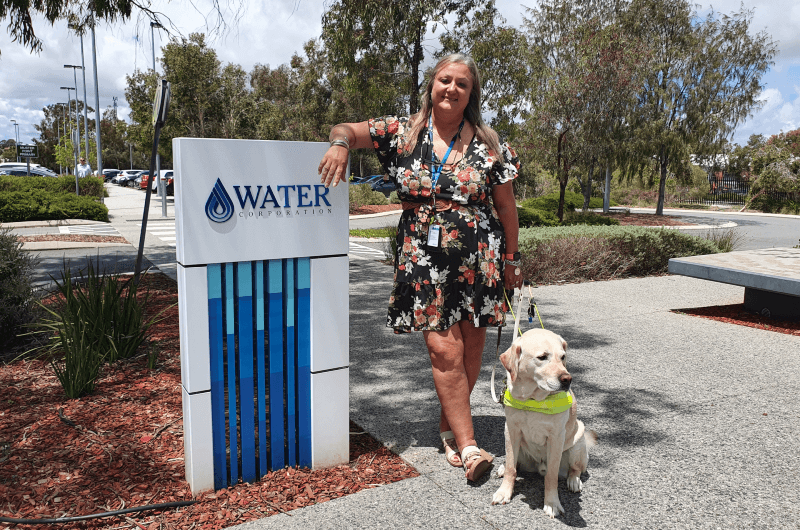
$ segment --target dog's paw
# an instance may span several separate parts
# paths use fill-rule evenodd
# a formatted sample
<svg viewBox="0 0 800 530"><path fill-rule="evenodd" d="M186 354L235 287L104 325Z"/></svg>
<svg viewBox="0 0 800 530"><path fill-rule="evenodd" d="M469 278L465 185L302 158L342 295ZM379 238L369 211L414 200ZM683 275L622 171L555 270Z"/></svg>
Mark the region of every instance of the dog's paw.
<svg viewBox="0 0 800 530"><path fill-rule="evenodd" d="M491 504L493 505L502 504L506 504L510 502L513 491L514 489L510 490L504 486L502 486L494 493Z"/></svg>
<svg viewBox="0 0 800 530"><path fill-rule="evenodd" d="M543 509L544 513L550 517L551 519L555 517L565 513L565 511L562 506L559 500L557 494L554 499L546 499L544 505Z"/></svg>
<svg viewBox="0 0 800 530"><path fill-rule="evenodd" d="M567 485L568 489L572 492L577 493L582 491L582 483L579 477L575 476L572 476L567 478Z"/></svg>
<svg viewBox="0 0 800 530"><path fill-rule="evenodd" d="M498 468L496 472L496 476L499 477L503 477L504 475L505 469L504 464L501 464Z"/></svg>

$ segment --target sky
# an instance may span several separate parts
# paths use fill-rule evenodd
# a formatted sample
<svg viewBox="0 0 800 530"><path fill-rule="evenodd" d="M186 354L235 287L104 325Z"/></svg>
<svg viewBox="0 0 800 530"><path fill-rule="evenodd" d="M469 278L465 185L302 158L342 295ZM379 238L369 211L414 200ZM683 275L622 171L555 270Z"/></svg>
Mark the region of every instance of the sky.
<svg viewBox="0 0 800 530"><path fill-rule="evenodd" d="M7 19L0 23L0 139L15 138L14 118L19 125L20 143L29 143L39 135L33 126L43 119L42 109L48 105L67 101L67 92L59 87L74 85L72 69L64 69L65 64L81 65L81 39L68 29L66 21L59 21L52 26L42 19L35 19L34 26L38 37L43 41L44 49L37 55L12 41L7 29ZM230 27L225 34L206 40L216 51L221 62L239 64L249 73L255 64L267 64L273 67L288 63L294 53L301 53L304 42L320 36L325 1L321 0L270 0L249 2L241 0L241 13L228 12L223 15ZM720 0L712 4L718 13L731 13L740 9L740 2L748 9L755 9L750 32L766 31L779 44L775 63L762 80L765 87L760 96L763 107L737 128L733 142L745 145L751 133L769 135L800 128L800 1L788 0ZM105 110L117 97L118 117L127 120L129 109L124 98L125 77L136 70L152 68L151 35L149 21L134 14L132 20L124 24L98 25L96 36L100 109ZM207 24L215 24L210 0L174 0L168 3L157 3L172 23L169 33L187 36L193 32L209 32ZM521 24L525 5L533 5L535 1L497 0L497 7L508 23L517 26ZM86 88L90 107L95 106L91 37L87 34L84 38L84 59L86 66ZM160 47L168 42L169 37L165 30L155 30L156 58L160 57ZM83 83L81 71L77 69L79 98L83 101ZM713 6L700 0L701 10L707 10Z"/></svg>

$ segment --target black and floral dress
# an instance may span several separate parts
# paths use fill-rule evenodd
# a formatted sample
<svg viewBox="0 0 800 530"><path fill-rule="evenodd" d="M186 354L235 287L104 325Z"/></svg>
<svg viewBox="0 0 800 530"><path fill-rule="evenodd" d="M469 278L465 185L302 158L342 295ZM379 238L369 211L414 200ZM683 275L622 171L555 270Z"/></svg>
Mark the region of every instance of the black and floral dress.
<svg viewBox="0 0 800 530"><path fill-rule="evenodd" d="M426 207L405 209L399 221L394 285L390 298L387 323L397 333L419 330L445 330L463 320L471 321L476 327L503 326L507 309L503 288L503 253L506 247L503 228L490 202L492 187L516 178L519 166L517 155L506 145L502 146L503 153L499 157L477 138L473 138L463 158L458 159L454 166L444 166L436 186L435 193L438 209L446 205L446 209L428 215ZM410 203L431 204L432 176L429 164L432 150L427 128L422 130L413 152L406 151L404 135L408 122L408 117L388 116L369 120L370 132L377 155L390 179L394 181L399 197L407 208ZM433 221L441 226L441 243L437 250L427 247L428 230Z"/></svg>

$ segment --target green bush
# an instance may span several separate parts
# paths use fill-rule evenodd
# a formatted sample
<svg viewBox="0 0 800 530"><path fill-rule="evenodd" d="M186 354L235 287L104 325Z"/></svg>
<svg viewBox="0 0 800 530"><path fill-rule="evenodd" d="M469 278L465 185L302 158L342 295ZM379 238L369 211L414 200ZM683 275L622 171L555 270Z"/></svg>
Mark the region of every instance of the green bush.
<svg viewBox="0 0 800 530"><path fill-rule="evenodd" d="M351 211L366 205L384 205L388 204L387 198L381 192L373 191L369 185L365 184L357 184L353 185L349 185L349 202Z"/></svg>
<svg viewBox="0 0 800 530"><path fill-rule="evenodd" d="M0 191L0 222L13 222L35 220L82 219L108 222L108 208L93 197L85 196L78 196L68 193L30 189L26 191Z"/></svg>
<svg viewBox="0 0 800 530"><path fill-rule="evenodd" d="M548 212L557 213L560 194L558 190L545 195L525 200L521 205L524 207ZM565 189L564 208L565 212L577 210L583 208L584 198L582 194L573 192ZM603 207L603 198L591 197L589 207L595 209ZM612 206L617 204L612 201Z"/></svg>
<svg viewBox="0 0 800 530"><path fill-rule="evenodd" d="M600 280L626 276L642 276L667 272L669 258L706 254L719 253L720 249L715 243L703 238L682 233L677 230L627 226L596 226L576 225L547 228L529 228L520 230L519 241L523 262L522 267L525 277L534 283L547 284L562 281L577 281Z"/></svg>
<svg viewBox="0 0 800 530"><path fill-rule="evenodd" d="M22 250L22 245L14 235L7 229L0 229L0 352L8 352L16 345L20 343L19 335L24 325L28 324L35 316L35 297L32 282L32 275L36 260L30 253Z"/></svg>
<svg viewBox="0 0 800 530"><path fill-rule="evenodd" d="M56 178L38 177L0 176L0 192L7 191L44 191L55 193L75 194L75 177L71 175L64 175ZM78 180L80 196L99 197L105 194L105 190L103 186L103 181L97 177L87 177Z"/></svg>
<svg viewBox="0 0 800 530"><path fill-rule="evenodd" d="M402 201L400 199L396 190L395 190L390 193L390 194L388 198L388 203L391 204L401 204Z"/></svg>
<svg viewBox="0 0 800 530"><path fill-rule="evenodd" d="M517 208L517 212L520 228L548 226L558 226L558 220L555 214L551 212L528 207L521 206Z"/></svg>

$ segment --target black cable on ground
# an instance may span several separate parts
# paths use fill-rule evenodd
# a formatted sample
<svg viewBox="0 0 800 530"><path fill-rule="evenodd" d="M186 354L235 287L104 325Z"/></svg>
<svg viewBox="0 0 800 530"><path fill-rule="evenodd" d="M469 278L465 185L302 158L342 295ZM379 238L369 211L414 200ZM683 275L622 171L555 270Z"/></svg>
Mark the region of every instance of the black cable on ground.
<svg viewBox="0 0 800 530"><path fill-rule="evenodd" d="M0 522L19 524L49 524L73 522L97 518L109 517L131 513L152 510L158 510L170 508L183 507L195 504L198 501L178 501L173 502L135 507L120 510L80 516L46 519L42 518L36 519L20 519L4 517L0 516Z"/></svg>

